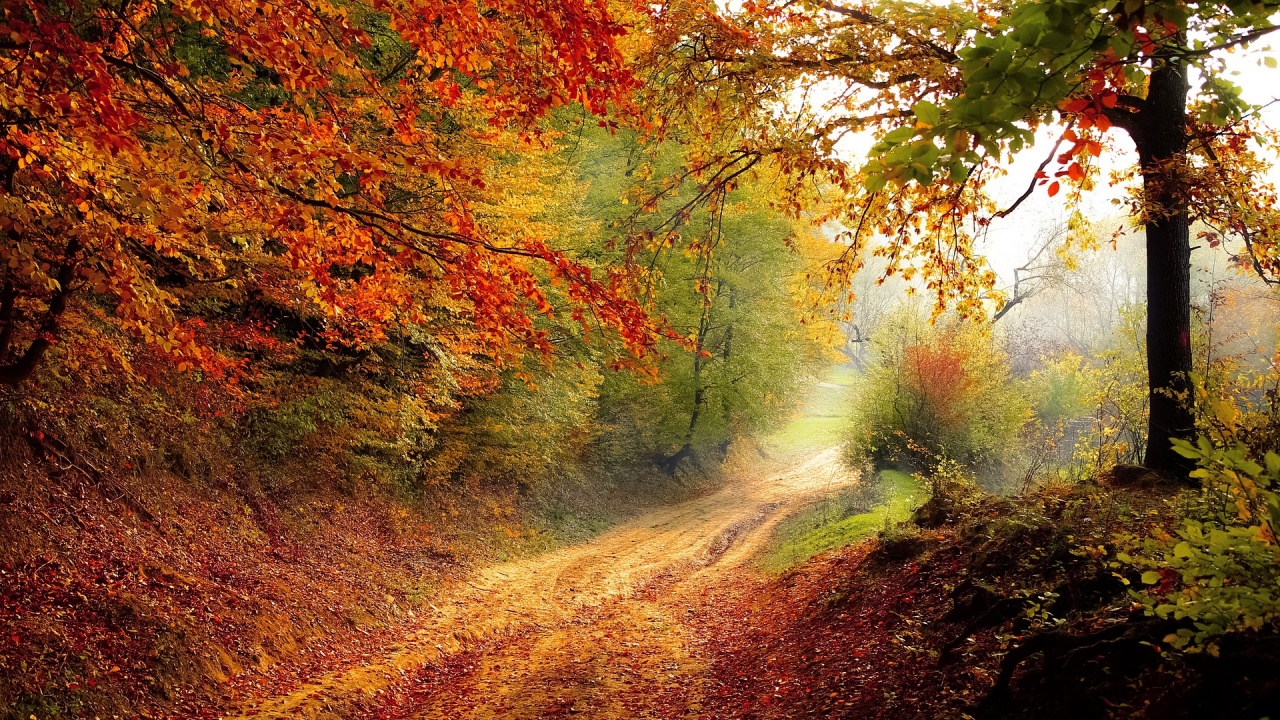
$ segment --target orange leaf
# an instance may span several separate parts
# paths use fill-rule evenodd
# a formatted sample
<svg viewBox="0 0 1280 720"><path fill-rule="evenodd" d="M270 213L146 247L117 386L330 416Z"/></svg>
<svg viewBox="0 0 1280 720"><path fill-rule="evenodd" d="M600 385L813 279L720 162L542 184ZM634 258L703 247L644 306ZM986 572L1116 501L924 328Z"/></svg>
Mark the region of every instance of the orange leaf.
<svg viewBox="0 0 1280 720"><path fill-rule="evenodd" d="M1089 105L1088 99L1080 98L1074 98L1064 102L1061 107L1064 111L1074 113L1079 112Z"/></svg>

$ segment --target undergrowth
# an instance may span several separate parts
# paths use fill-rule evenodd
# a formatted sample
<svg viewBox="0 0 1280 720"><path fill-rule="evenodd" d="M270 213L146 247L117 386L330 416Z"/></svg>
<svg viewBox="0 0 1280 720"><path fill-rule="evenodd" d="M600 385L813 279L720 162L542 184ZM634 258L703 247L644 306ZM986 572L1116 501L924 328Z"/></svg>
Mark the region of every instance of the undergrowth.
<svg viewBox="0 0 1280 720"><path fill-rule="evenodd" d="M176 444L159 432L146 444L127 437L34 433L9 425L0 438L0 626L0 718L20 720L87 716L185 715L247 695L273 691L312 673L335 667L382 643L472 567L546 551L593 536L641 508L703 491L718 480L714 472L672 478L656 470L571 467L516 495L503 483L476 476L411 491L394 482L345 482L346 469L299 458L297 447L280 457L209 435L189 434Z"/></svg>
<svg viewBox="0 0 1280 720"><path fill-rule="evenodd" d="M924 502L927 492L916 477L897 470L881 470L873 480L839 492L812 505L779 525L767 551L759 560L759 566L770 572L779 572L804 562L821 553L859 541L909 518L914 510Z"/></svg>
<svg viewBox="0 0 1280 720"><path fill-rule="evenodd" d="M903 523L873 540L821 554L732 603L714 629L715 692L706 717L755 719L792 717L928 719L958 717L1075 719L1136 716L1144 701L1209 703L1194 692L1203 678L1178 665L1157 670L1168 655L1110 628L1128 628L1134 604L1109 563L1116 549L1112 539L1118 530L1142 531L1166 522L1183 500L1165 488L1118 491L1087 483L1051 486L1017 498L981 497L940 526L920 528ZM1071 638L1087 636L1105 630L1101 654L1076 653ZM1016 669L1014 681L996 701L988 701L1006 666ZM1033 662L1018 654L1025 646ZM1137 571L1123 577L1137 583Z"/></svg>

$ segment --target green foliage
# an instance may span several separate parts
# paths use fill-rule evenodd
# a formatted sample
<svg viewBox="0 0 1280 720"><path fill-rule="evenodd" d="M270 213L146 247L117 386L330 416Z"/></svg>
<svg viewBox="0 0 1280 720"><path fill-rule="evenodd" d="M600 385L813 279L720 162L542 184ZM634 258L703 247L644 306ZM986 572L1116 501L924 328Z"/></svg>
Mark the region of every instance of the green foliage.
<svg viewBox="0 0 1280 720"><path fill-rule="evenodd" d="M776 531L769 550L760 560L760 565L770 571L779 572L829 550L851 544L908 519L913 511L924 501L927 493L919 478L899 471L885 470L878 473L870 485L864 484L817 503L783 522Z"/></svg>
<svg viewBox="0 0 1280 720"><path fill-rule="evenodd" d="M1190 627L1182 628L1165 640L1175 647L1215 652L1214 639L1226 633L1261 629L1280 620L1280 548L1275 531L1280 525L1280 455L1268 451L1258 463L1243 444L1223 447L1202 436L1195 444L1176 440L1176 451L1198 464L1192 474L1204 487L1198 503L1173 536L1163 535L1143 540L1134 554L1120 554L1117 560L1142 571L1141 581L1155 588L1135 594L1154 616L1190 621Z"/></svg>
<svg viewBox="0 0 1280 720"><path fill-rule="evenodd" d="M1032 373L1027 391L1034 399L1034 407L1037 418L1043 425L1050 427L1077 419L1089 413L1096 391L1092 384L1093 375L1085 370L1084 358L1069 352L1058 356L1044 359L1043 365Z"/></svg>
<svg viewBox="0 0 1280 720"><path fill-rule="evenodd" d="M1084 392L1084 407L1088 420L1088 431L1078 434L1070 474L1077 479L1094 476L1118 464L1140 464L1145 451L1149 402L1147 383L1145 330L1146 321L1145 307L1129 305L1120 309L1121 322L1111 345L1096 354L1092 363L1081 363L1079 385Z"/></svg>
<svg viewBox="0 0 1280 720"><path fill-rule="evenodd" d="M660 348L665 357L656 377L611 374L600 387L600 417L607 456L619 459L653 458L677 462L684 457L721 457L731 438L760 435L782 424L794 407L795 395L815 378L817 368L828 361L819 344L806 334L790 285L807 261L792 244L797 226L770 208L768 187L747 181L708 205L683 212L697 188L653 183L650 178L670 176L679 159L674 145L643 146L621 133L615 137L601 131L585 133L582 142L587 155L579 170L588 187L582 214L606 222L598 241L587 252L605 259L618 251L609 249L641 239L637 261L649 269L649 293L654 310L665 318L680 341L667 339ZM659 198L637 210L631 198ZM668 233L683 236L687 246L679 250Z"/></svg>
<svg viewBox="0 0 1280 720"><path fill-rule="evenodd" d="M848 443L849 456L857 463L869 462L882 466L899 462L915 468L932 468L940 458L950 458L967 467L1006 457L1015 449L1020 433L1031 418L1031 408L1020 383L1011 376L1007 357L992 345L982 328L968 323L941 327L926 325L907 311L885 323L886 330L874 342L875 361L863 377L854 406L853 434Z"/></svg>
<svg viewBox="0 0 1280 720"><path fill-rule="evenodd" d="M1199 429L1216 444L1223 445L1242 443L1256 456L1261 456L1271 449L1280 448L1280 378L1280 374L1272 370L1259 372L1251 368L1239 356L1226 356L1210 361L1207 372L1192 373L1192 382L1196 405L1200 411L1197 418Z"/></svg>
<svg viewBox="0 0 1280 720"><path fill-rule="evenodd" d="M602 376L595 366L564 363L551 370L527 375L532 382L527 382L512 372L504 374L502 387L496 392L474 399L460 414L445 425L437 449L427 461L423 481L429 486L456 484L464 486L480 484L528 493L575 469L586 457L590 444L596 440L596 394Z"/></svg>
<svg viewBox="0 0 1280 720"><path fill-rule="evenodd" d="M290 454L310 436L322 427L330 428L342 420L343 414L337 399L331 389L289 398L272 407L257 408L247 416L246 425L256 451L265 458L277 460Z"/></svg>
<svg viewBox="0 0 1280 720"><path fill-rule="evenodd" d="M952 506L962 504L978 496L977 489L977 481L964 465L957 461L946 457L940 457L931 467L915 476L918 482L928 487L931 499Z"/></svg>
<svg viewBox="0 0 1280 720"><path fill-rule="evenodd" d="M1100 64L1114 62L1128 89L1141 94L1152 67L1138 60L1145 55L1175 57L1198 68L1205 77L1192 98L1202 122L1224 125L1247 116L1254 108L1240 98L1240 87L1220 77L1222 50L1250 39L1247 30L1271 27L1273 7L1262 3L1128 3L1122 7L1094 0L1035 0L1007 6L996 24L978 26L971 42L959 48L956 64L962 74L964 91L940 104L920 99L912 109L916 122L885 133L873 150L873 158L865 168L867 190L878 191L891 181L916 181L927 186L941 176L962 181L987 158L1013 157L1035 142L1035 126L1059 120L1063 104L1089 86L1097 93L1106 86ZM1148 45L1156 37L1161 46Z"/></svg>

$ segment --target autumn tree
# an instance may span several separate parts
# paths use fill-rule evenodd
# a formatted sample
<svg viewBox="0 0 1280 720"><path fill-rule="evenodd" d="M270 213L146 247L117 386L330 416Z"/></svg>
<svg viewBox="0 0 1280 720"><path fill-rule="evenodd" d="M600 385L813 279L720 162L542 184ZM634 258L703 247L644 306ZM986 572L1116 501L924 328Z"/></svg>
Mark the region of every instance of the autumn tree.
<svg viewBox="0 0 1280 720"><path fill-rule="evenodd" d="M195 377L234 379L235 370L279 344L342 349L351 363L390 338L418 337L415 351L433 358L439 340L507 362L529 347L546 353L550 342L534 318L563 309L589 327L613 328L640 352L655 338L622 273L589 268L553 248L535 225L516 222L520 213L491 212L532 189L502 167L504 156L534 157L554 151L541 117L572 102L602 114L628 105L634 84L616 44L624 30L601 0L437 4L418 1L268 3L251 0L138 3L5 0L0 6L0 226L0 382L14 387L30 378L71 322L114 328ZM564 286L565 306L552 309L544 288L551 277Z"/></svg>
<svg viewBox="0 0 1280 720"><path fill-rule="evenodd" d="M925 323L915 309L901 308L891 313L873 341L872 356L854 402L854 418L847 450L857 462L871 462L883 466L895 464L918 468L933 467L943 458L969 466L994 466L1011 458L1031 414L1027 388L1011 376L1008 357L991 343L981 326L968 322L950 321L936 325Z"/></svg>
<svg viewBox="0 0 1280 720"><path fill-rule="evenodd" d="M1102 2L1059 0L941 5L905 3L854 4L825 0L765 1L723 11L710 2L671 2L652 14L656 38L648 62L668 103L694 108L708 129L688 160L709 186L741 165L772 166L792 179L790 206L802 206L814 195L811 179L819 176L842 195L822 219L842 222L849 253L833 270L838 277L860 268L868 251L888 259L888 272L923 281L940 301L966 314L983 313L996 280L981 258L977 243L992 220L1012 213L1037 187L1073 207L1099 182L1099 156L1122 148L1117 129L1136 146L1138 161L1125 175L1136 180L1131 200L1134 216L1146 228L1150 416L1147 466L1176 472L1185 464L1166 439L1191 437L1194 427L1187 374L1191 369L1189 272L1192 223L1206 223L1205 245L1229 244L1242 265L1271 280L1279 268L1274 193L1258 143L1267 133L1223 72L1226 55L1275 31L1275 3ZM1021 198L1001 205L988 190L990 181L1050 130L1058 136ZM840 143L871 135L876 141L865 158L849 160Z"/></svg>

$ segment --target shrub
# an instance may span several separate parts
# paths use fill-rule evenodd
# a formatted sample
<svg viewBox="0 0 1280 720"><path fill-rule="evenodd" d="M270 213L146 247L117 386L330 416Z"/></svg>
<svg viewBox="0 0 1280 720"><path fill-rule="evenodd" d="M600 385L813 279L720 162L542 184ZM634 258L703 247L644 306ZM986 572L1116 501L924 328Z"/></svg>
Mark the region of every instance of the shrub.
<svg viewBox="0 0 1280 720"><path fill-rule="evenodd" d="M1084 386L1090 391L1086 397L1089 419L1088 431L1077 438L1074 458L1079 478L1094 476L1118 464L1139 465L1146 452L1148 405L1145 332L1146 315L1144 306L1127 306L1120 309L1121 321L1111 347L1097 353L1093 363L1084 365L1082 369Z"/></svg>
<svg viewBox="0 0 1280 720"><path fill-rule="evenodd" d="M854 433L848 445L850 459L860 463L869 462L880 466L900 464L917 469L933 468L944 456L968 467L1008 456L1016 447L1019 434L1031 418L1031 408L1020 383L1011 376L1007 356L992 345L984 331L975 325L960 323L944 327L927 326L910 315L901 315L885 324L896 329L877 338L874 348L876 360L861 380L854 410Z"/></svg>
<svg viewBox="0 0 1280 720"><path fill-rule="evenodd" d="M1198 463L1191 475L1203 484L1202 495L1174 535L1163 534L1144 540L1135 554L1120 554L1117 560L1142 570L1141 582L1153 588L1137 595L1152 615L1191 622L1164 640L1175 647L1216 651L1213 639L1226 633L1261 629L1280 620L1280 552L1276 532L1280 522L1280 455L1268 451L1259 464L1242 442L1225 448L1202 436L1195 444L1175 440L1176 451Z"/></svg>
<svg viewBox="0 0 1280 720"><path fill-rule="evenodd" d="M1219 365L1193 377L1201 432L1196 442L1174 441L1175 450L1197 464L1190 477L1199 481L1201 490L1173 533L1158 533L1139 542L1127 539L1137 549L1131 554L1119 554L1117 565L1137 568L1148 591L1135 593L1152 615L1189 623L1165 640L1174 647L1217 652L1216 637L1280 624L1280 542L1276 541L1280 520L1280 456L1277 451L1280 376L1274 364L1265 372L1252 373L1233 363Z"/></svg>

